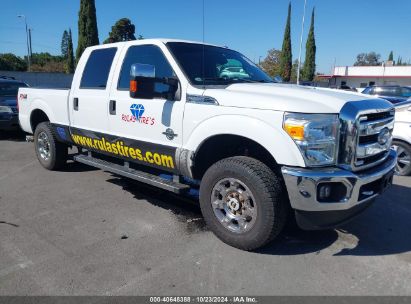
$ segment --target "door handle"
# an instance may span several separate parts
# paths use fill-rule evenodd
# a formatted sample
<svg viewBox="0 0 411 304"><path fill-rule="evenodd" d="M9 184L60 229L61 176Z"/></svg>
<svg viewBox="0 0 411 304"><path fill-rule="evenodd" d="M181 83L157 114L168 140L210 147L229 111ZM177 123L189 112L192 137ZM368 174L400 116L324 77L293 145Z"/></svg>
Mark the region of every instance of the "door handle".
<svg viewBox="0 0 411 304"><path fill-rule="evenodd" d="M116 115L116 101L114 100L110 100L109 105L109 111L110 115Z"/></svg>
<svg viewBox="0 0 411 304"><path fill-rule="evenodd" d="M79 104L79 100L78 98L74 98L73 101L73 109L76 111L78 111Z"/></svg>

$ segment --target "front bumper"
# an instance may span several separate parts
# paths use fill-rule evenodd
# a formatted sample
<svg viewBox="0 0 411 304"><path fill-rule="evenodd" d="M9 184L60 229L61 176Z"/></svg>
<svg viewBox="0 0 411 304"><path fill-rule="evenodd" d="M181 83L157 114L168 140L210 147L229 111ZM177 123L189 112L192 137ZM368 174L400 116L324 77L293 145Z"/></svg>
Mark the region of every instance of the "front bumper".
<svg viewBox="0 0 411 304"><path fill-rule="evenodd" d="M309 230L316 229L323 229L337 226L343 224L368 207L378 195L382 193L392 182L396 160L396 152L391 150L388 156L384 162L372 168L356 173L338 168L311 169L290 167L282 166L282 173L284 178L292 208L295 209L297 222L301 228ZM338 190L333 201L333 194L328 200L321 199L319 190L323 185L327 185Z"/></svg>
<svg viewBox="0 0 411 304"><path fill-rule="evenodd" d="M19 124L18 115L12 114L0 114L0 130L16 130L20 128Z"/></svg>

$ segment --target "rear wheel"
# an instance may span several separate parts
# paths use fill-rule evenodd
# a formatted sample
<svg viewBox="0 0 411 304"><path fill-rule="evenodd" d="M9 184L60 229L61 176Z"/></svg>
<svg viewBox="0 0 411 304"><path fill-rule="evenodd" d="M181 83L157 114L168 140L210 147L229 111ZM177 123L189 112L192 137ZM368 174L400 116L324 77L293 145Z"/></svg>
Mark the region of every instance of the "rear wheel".
<svg viewBox="0 0 411 304"><path fill-rule="evenodd" d="M68 155L68 147L65 145L57 141L49 122L41 122L36 128L34 134L34 144L37 157L41 165L45 168L49 170L57 170L62 168L66 163Z"/></svg>
<svg viewBox="0 0 411 304"><path fill-rule="evenodd" d="M411 174L411 145L405 143L400 141L393 141L393 146L397 153L397 164L395 170L397 174L402 176L406 176Z"/></svg>
<svg viewBox="0 0 411 304"><path fill-rule="evenodd" d="M275 238L282 230L286 220L288 203L285 191L280 178L264 164L255 159L240 156L224 159L216 163L208 169L202 180L200 188L200 202L202 213L209 228L224 242L232 246L245 250L253 250L265 245Z"/></svg>

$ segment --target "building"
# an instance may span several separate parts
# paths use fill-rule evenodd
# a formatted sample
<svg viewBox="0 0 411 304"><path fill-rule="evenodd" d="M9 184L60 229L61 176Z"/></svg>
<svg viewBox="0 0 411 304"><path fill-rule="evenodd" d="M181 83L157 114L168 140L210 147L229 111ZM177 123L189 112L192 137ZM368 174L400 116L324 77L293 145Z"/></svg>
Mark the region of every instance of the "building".
<svg viewBox="0 0 411 304"><path fill-rule="evenodd" d="M332 75L318 76L323 79L328 79L330 87L340 87L345 85L354 88L363 88L372 85L392 85L411 86L411 66L395 66L387 64L379 66L336 66Z"/></svg>

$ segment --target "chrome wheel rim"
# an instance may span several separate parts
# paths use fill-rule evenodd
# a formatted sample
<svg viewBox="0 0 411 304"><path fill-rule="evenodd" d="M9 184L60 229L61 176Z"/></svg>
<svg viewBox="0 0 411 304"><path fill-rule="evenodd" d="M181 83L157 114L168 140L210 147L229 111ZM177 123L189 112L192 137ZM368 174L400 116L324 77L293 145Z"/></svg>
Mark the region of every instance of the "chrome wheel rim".
<svg viewBox="0 0 411 304"><path fill-rule="evenodd" d="M43 131L39 133L37 140L37 149L41 158L46 161L50 159L50 143L48 135Z"/></svg>
<svg viewBox="0 0 411 304"><path fill-rule="evenodd" d="M211 197L211 203L214 213L219 222L228 230L237 233L244 233L250 230L255 224L257 216L257 207L255 198L251 191L244 183L237 179L233 178L224 178L216 183L212 190Z"/></svg>
<svg viewBox="0 0 411 304"><path fill-rule="evenodd" d="M411 165L411 156L409 151L400 146L394 145L393 146L394 149L397 153L397 162L395 170L398 174L402 174L404 172L408 171Z"/></svg>

